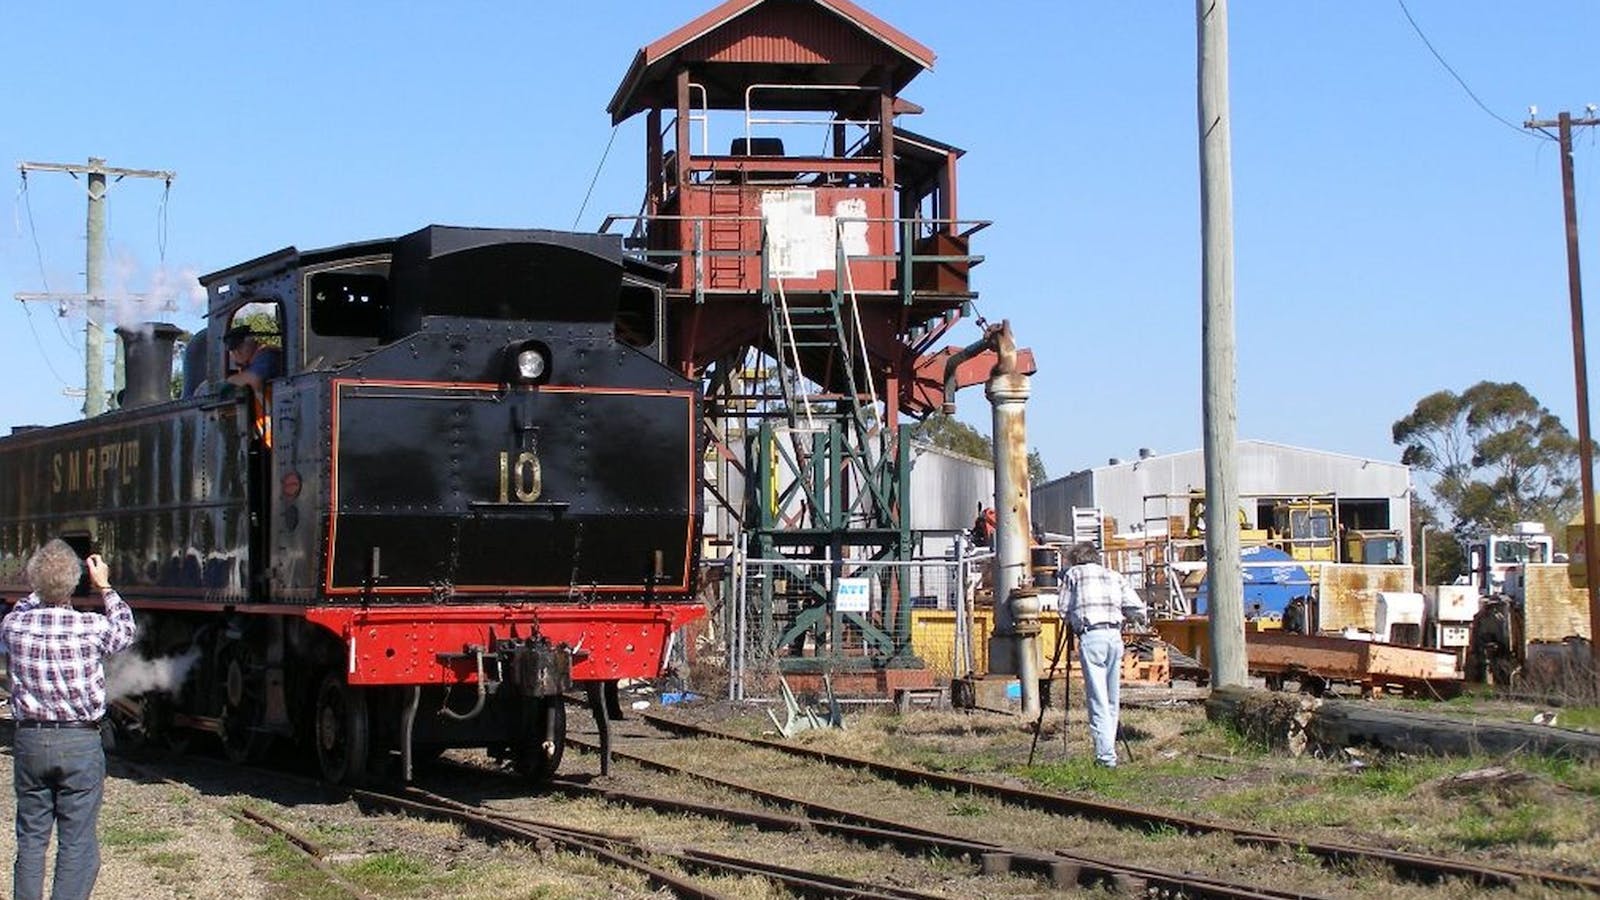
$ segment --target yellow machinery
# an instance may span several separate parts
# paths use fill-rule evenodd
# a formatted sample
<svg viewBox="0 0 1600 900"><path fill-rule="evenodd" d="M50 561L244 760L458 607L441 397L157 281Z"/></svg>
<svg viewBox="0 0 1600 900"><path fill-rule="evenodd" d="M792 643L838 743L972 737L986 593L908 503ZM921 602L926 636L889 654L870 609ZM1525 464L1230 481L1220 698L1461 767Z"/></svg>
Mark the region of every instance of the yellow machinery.
<svg viewBox="0 0 1600 900"><path fill-rule="evenodd" d="M1347 530L1343 535L1343 547L1342 562L1369 565L1404 565L1404 544L1401 532L1393 529L1381 530Z"/></svg>
<svg viewBox="0 0 1600 900"><path fill-rule="evenodd" d="M1338 548L1335 541L1337 529L1333 505L1322 500L1294 499L1277 502L1273 508L1273 522L1269 541L1288 553L1295 561L1317 561L1338 562Z"/></svg>
<svg viewBox="0 0 1600 900"><path fill-rule="evenodd" d="M1193 539L1204 538L1207 525L1206 513L1207 509L1206 499L1203 492L1191 492L1189 496L1188 525L1187 537ZM1253 529L1249 527L1249 519L1244 509L1238 509L1237 513L1241 544L1246 545L1264 543L1269 540L1269 531L1262 529ZM1203 546L1199 548L1203 556Z"/></svg>

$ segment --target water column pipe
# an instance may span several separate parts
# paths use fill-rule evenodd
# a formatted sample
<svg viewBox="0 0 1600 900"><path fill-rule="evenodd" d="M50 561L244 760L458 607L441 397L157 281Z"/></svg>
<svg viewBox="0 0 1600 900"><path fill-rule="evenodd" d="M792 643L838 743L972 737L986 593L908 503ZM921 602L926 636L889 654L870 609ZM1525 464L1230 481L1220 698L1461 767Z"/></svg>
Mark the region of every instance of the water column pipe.
<svg viewBox="0 0 1600 900"><path fill-rule="evenodd" d="M993 412L996 529L994 537L995 559L994 565L995 627L989 646L989 669L992 674L1016 675L1021 683L1022 714L1036 715L1039 705L1036 640L1038 632L1039 601L1030 588L1029 553L1031 541L1031 507L1028 476L1025 408L1030 392L1030 376L1018 370L1017 349L1008 321L987 328L981 339L958 352L947 361L944 412L953 413L956 371L961 363L987 351L995 353L996 361L984 388Z"/></svg>

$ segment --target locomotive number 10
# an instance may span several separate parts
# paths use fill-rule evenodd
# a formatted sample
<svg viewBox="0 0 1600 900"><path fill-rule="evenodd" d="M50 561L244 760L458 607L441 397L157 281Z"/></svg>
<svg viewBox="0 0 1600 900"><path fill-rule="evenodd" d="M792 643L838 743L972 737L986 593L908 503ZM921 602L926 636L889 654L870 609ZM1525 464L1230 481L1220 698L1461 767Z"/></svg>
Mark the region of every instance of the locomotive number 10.
<svg viewBox="0 0 1600 900"><path fill-rule="evenodd" d="M508 452L502 451L499 455L499 503L511 502L512 498L520 502L534 502L542 492L542 478L540 462L533 451L522 451L512 460Z"/></svg>

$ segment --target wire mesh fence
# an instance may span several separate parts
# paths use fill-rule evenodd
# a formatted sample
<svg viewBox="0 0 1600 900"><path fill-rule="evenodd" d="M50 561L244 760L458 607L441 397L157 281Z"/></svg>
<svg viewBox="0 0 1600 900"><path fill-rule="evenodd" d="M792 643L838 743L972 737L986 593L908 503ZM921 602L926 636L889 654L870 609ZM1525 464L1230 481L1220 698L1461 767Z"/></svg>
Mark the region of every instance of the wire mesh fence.
<svg viewBox="0 0 1600 900"><path fill-rule="evenodd" d="M709 567L717 583L708 592L709 619L698 640L696 684L706 693L718 691L731 700L777 697L779 674L794 672L818 674L900 667L928 668L939 678L953 677L973 670L971 610L982 567L993 555L957 542L946 555L901 561L842 558L750 558L739 550ZM913 645L914 623L934 626Z"/></svg>

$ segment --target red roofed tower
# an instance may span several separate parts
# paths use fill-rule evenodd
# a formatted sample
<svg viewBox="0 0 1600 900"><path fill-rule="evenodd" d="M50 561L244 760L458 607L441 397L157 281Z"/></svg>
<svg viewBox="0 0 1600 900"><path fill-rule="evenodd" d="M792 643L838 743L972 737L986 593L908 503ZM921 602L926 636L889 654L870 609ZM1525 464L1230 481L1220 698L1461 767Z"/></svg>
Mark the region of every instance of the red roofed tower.
<svg viewBox="0 0 1600 900"><path fill-rule="evenodd" d="M910 666L910 604L899 569L880 564L908 561L915 550L908 509L909 429L900 416L925 416L943 401L946 353L927 352L970 307L970 236L988 223L959 218L956 206L958 148L905 130L899 121L922 110L899 95L911 80L934 63L932 51L848 0L730 0L638 51L608 108L615 123L645 113L647 190L640 216L613 216L607 224L632 223L631 247L678 271L667 301L666 360L703 382L720 477L709 478L709 492L748 539L751 558L794 558L793 577L761 579L761 631L766 648L781 653L785 668L837 671L858 660L879 671ZM837 611L837 580L851 575L876 579L867 613ZM964 365L958 383L979 383L994 361L979 359Z"/></svg>

